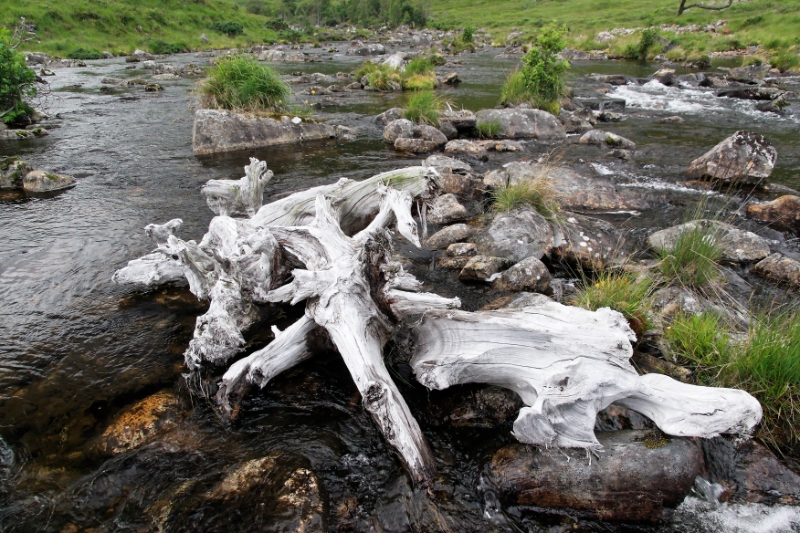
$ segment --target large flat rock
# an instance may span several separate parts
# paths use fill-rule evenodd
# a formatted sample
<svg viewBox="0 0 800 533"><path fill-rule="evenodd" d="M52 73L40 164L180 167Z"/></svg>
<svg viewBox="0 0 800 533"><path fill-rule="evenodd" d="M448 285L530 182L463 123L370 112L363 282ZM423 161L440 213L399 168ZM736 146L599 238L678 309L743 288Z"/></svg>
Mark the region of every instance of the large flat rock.
<svg viewBox="0 0 800 533"><path fill-rule="evenodd" d="M557 118L548 112L537 109L525 109L513 108L511 109L487 109L481 110L476 114L478 127L484 124L495 124L499 126L498 137L503 138L508 138L512 139L527 138L545 140L565 140L566 132L563 126Z"/></svg>
<svg viewBox="0 0 800 533"><path fill-rule="evenodd" d="M206 109L196 111L193 132L193 151L196 156L210 155L311 141L338 138L342 132L341 128L333 125L294 121L288 117L283 117L279 120L274 118Z"/></svg>

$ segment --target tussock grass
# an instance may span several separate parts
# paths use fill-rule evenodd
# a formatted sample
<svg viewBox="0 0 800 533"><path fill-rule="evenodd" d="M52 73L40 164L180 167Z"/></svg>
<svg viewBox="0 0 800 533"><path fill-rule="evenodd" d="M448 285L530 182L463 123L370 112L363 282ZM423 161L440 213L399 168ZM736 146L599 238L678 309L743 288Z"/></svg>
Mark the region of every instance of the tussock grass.
<svg viewBox="0 0 800 533"><path fill-rule="evenodd" d="M425 124L434 125L438 124L440 114L446 102L444 99L438 96L432 91L419 91L409 94L403 114L404 118L420 124Z"/></svg>
<svg viewBox="0 0 800 533"><path fill-rule="evenodd" d="M436 77L433 62L429 57L419 57L411 60L406 66L405 70L402 75L402 85L405 90L424 91L433 90L436 86Z"/></svg>
<svg viewBox="0 0 800 533"><path fill-rule="evenodd" d="M608 307L623 314L636 334L640 336L649 329L651 324L649 316L651 305L651 296L656 286L656 282L649 275L639 275L635 273L614 270L599 272L593 281L584 276L584 285L577 296L577 305L592 311L602 308Z"/></svg>
<svg viewBox="0 0 800 533"><path fill-rule="evenodd" d="M259 63L251 57L238 55L222 58L208 71L208 77L199 85L199 91L204 105L229 110L251 112L277 109L284 106L291 93L290 87L269 67Z"/></svg>
<svg viewBox="0 0 800 533"><path fill-rule="evenodd" d="M489 121L487 122L483 122L477 125L477 133L480 138L487 139L496 139L499 135L500 127L500 123L497 121Z"/></svg>
<svg viewBox="0 0 800 533"><path fill-rule="evenodd" d="M542 215L549 218L554 216L558 211L560 207L555 198L555 191L546 176L539 176L534 179L495 189L492 196L494 210L500 212L506 212L522 206L530 206Z"/></svg>
<svg viewBox="0 0 800 533"><path fill-rule="evenodd" d="M718 263L722 250L717 233L712 224L704 224L698 221L694 227L683 232L676 240L672 247L659 252L660 268L662 274L668 282L674 282L690 288L699 288L719 278L720 272Z"/></svg>
<svg viewBox="0 0 800 533"><path fill-rule="evenodd" d="M760 401L764 410L764 417L758 434L761 439L779 449L790 449L800 444L800 376L800 311L792 310L771 313L761 312L752 317L749 329L744 340L736 342L735 330L716 315L705 313L697 315L678 315L664 334L674 353L690 361L695 367L695 373L701 383L708 385L741 388L745 389Z"/></svg>

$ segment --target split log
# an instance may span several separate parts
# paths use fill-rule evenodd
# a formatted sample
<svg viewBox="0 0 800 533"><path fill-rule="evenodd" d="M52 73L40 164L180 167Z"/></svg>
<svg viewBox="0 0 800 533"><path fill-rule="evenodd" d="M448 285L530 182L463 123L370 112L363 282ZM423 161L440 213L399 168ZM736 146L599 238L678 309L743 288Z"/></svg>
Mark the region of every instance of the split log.
<svg viewBox="0 0 800 533"><path fill-rule="evenodd" d="M254 158L250 158L251 164L244 167L246 176L237 181L229 180L209 180L200 192L206 197L207 203L213 212L218 215L232 216L237 215L246 215L252 217L262 205L263 199L263 191L265 186L273 176L272 170L268 172L266 162L260 161Z"/></svg>
<svg viewBox="0 0 800 533"><path fill-rule="evenodd" d="M744 391L687 385L661 375L639 376L629 361L635 336L622 314L606 308L594 312L561 305L542 296L539 303L525 308L471 313L460 311L434 311L427 313L413 331L415 353L410 363L418 380L426 387L437 390L464 383L488 383L511 389L518 393L525 405L514 424L513 434L520 442L546 446L575 447L595 451L602 449L593 432L597 413L613 402L649 416L657 426L670 435L711 438L723 433L749 434L761 418L762 412L759 402Z"/></svg>

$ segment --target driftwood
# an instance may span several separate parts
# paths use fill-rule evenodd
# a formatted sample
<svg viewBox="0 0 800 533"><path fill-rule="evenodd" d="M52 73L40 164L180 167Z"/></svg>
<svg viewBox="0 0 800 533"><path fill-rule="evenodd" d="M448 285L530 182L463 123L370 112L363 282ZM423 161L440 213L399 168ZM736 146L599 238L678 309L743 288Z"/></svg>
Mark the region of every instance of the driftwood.
<svg viewBox="0 0 800 533"><path fill-rule="evenodd" d="M593 432L597 413L612 403L623 405L647 416L668 435L710 438L723 433L748 434L760 420L762 412L759 402L744 391L687 385L662 375L639 376L629 361L635 336L622 315L607 308L594 312L558 304L544 297L536 304L524 308L471 313L460 311L430 311L413 331L415 351L411 364L419 381L430 389L442 389L465 383L490 383L516 391L525 404L514 424L513 434L521 442L546 446L575 447L596 450L601 448Z"/></svg>
<svg viewBox="0 0 800 533"><path fill-rule="evenodd" d="M252 159L241 181L211 181L202 190L216 215L201 242L184 241L175 234L181 223L179 219L145 228L157 249L116 272L114 281L152 286L183 277L197 298L211 301L208 312L198 318L185 358L190 369L225 364L242 351L245 333L269 304L305 302L305 315L283 332L273 327L275 338L269 345L233 363L220 381L215 400L226 415L235 417L242 399L252 387L263 387L278 374L310 358L321 339L337 347L370 414L415 481L430 481L435 470L432 453L417 423L385 367L381 349L400 326L411 328L415 352L411 363L421 384L438 389L469 382L492 383L517 391L525 404L514 425L514 434L521 442L599 450L593 431L597 412L614 402L644 413L670 435L710 437L722 433L748 433L762 416L758 402L742 391L684 386L663 376L639 376L629 362L633 333L621 314L605 309L593 312L557 304L544 297L525 308L471 313L458 310L461 301L423 292L421 283L391 259L392 241L387 229L392 226L415 246L421 245L416 221L411 217L415 200L424 230L425 206L438 191L436 171L428 167L414 167L381 174L361 182L343 179L334 184L315 187L262 206L262 191L271 176L264 163Z"/></svg>

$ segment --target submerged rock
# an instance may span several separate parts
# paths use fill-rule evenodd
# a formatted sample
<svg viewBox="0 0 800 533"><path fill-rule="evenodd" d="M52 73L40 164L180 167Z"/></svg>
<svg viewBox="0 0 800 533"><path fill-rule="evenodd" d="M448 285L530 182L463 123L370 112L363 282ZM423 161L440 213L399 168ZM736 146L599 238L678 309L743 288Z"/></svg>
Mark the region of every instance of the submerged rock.
<svg viewBox="0 0 800 533"><path fill-rule="evenodd" d="M21 189L23 186L23 180L26 175L33 170L27 162L17 157L7 157L0 160L0 189Z"/></svg>
<svg viewBox="0 0 800 533"><path fill-rule="evenodd" d="M403 109L398 107L394 107L396 108L391 108L375 117L376 122L385 126L392 122L403 118ZM360 89L360 82L359 87Z"/></svg>
<svg viewBox="0 0 800 533"><path fill-rule="evenodd" d="M800 287L800 262L790 258L786 257L779 253L769 255L751 268L750 272L754 274L779 284L784 284L791 287L796 288Z"/></svg>
<svg viewBox="0 0 800 533"><path fill-rule="evenodd" d="M564 127L556 117L545 111L537 109L527 109L513 108L511 109L488 109L480 110L476 115L478 127L484 124L495 124L499 126L498 137L503 138L517 139L524 138L530 138L542 140L563 140L567 137Z"/></svg>
<svg viewBox="0 0 800 533"><path fill-rule="evenodd" d="M288 117L283 117L279 120L272 118L206 109L200 109L195 114L193 137L193 153L199 156L254 149L310 141L344 137L345 129L338 126L305 122L297 118L293 120Z"/></svg>
<svg viewBox="0 0 800 533"><path fill-rule="evenodd" d="M180 419L179 406L179 401L176 395L170 391L161 391L134 404L117 415L98 440L92 447L93 451L105 455L114 456L131 450L151 442L176 428Z"/></svg>
<svg viewBox="0 0 800 533"><path fill-rule="evenodd" d="M800 505L800 477L780 462L767 448L755 441L750 441L742 446L736 453L736 472L735 479L737 486L737 497L745 501L754 503L790 505Z"/></svg>
<svg viewBox="0 0 800 533"><path fill-rule="evenodd" d="M553 246L554 241L553 232L548 222L541 214L530 208L521 208L509 213L498 215L478 241L479 249L487 255L503 257L514 263L518 262L528 257L542 258Z"/></svg>
<svg viewBox="0 0 800 533"><path fill-rule="evenodd" d="M710 178L730 182L738 182L746 184L756 184L769 177L773 170L777 157L777 151L766 139L763 135L744 131L738 131L731 136L721 142L705 154L692 162L687 172L691 176L697 178Z"/></svg>
<svg viewBox="0 0 800 533"><path fill-rule="evenodd" d="M53 192L71 188L76 185L76 181L73 177L59 175L50 173L40 170L34 170L25 175L22 182L23 188L26 192L35 193L42 193Z"/></svg>
<svg viewBox="0 0 800 533"><path fill-rule="evenodd" d="M766 240L751 232L739 229L727 223L704 219L690 222L658 231L649 236L647 240L649 246L657 251L670 250L674 248L680 236L688 231L693 231L698 227L702 227L706 238L716 239L721 247L720 260L730 262L747 262L758 261L766 257L770 254L769 246Z"/></svg>
<svg viewBox="0 0 800 533"><path fill-rule="evenodd" d="M636 145L635 143L619 135L601 130L591 130L586 133L579 139L579 143L601 146L607 146L612 148L635 149Z"/></svg>
<svg viewBox="0 0 800 533"><path fill-rule="evenodd" d="M604 449L599 458L589 461L584 450L560 449L534 449L523 444L514 444L501 449L492 458L490 473L502 499L507 504L530 508L541 512L550 509L561 509L590 519L655 522L661 517L663 508L675 508L691 490L697 476L703 468L703 456L699 448L688 439L664 437L656 431L627 430L596 434Z"/></svg>
<svg viewBox="0 0 800 533"><path fill-rule="evenodd" d="M800 232L800 197L792 195L785 195L772 201L753 204L749 205L746 210L747 216L760 222Z"/></svg>

